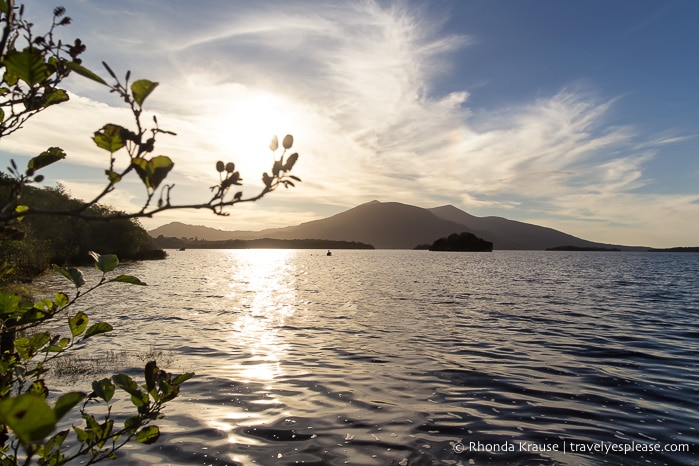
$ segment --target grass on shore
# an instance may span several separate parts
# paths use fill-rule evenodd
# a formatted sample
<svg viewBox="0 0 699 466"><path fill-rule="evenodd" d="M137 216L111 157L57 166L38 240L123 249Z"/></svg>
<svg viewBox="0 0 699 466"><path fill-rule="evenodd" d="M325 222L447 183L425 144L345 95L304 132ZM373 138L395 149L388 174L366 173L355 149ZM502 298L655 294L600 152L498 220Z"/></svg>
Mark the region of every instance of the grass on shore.
<svg viewBox="0 0 699 466"><path fill-rule="evenodd" d="M159 367L170 367L176 361L176 354L172 351L156 349L152 346L144 352L126 351L116 351L112 350L96 355L83 356L77 352L71 352L56 359L50 364L49 375L59 378L66 383L73 384L88 378L98 377L107 374L114 374L146 363L153 360L158 362Z"/></svg>

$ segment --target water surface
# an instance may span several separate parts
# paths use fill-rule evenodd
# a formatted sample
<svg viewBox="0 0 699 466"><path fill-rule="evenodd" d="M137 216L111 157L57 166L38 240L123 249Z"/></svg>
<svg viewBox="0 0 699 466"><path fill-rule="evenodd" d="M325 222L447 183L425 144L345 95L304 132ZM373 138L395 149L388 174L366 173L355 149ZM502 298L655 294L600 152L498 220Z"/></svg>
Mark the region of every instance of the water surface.
<svg viewBox="0 0 699 466"><path fill-rule="evenodd" d="M162 437L154 446L128 446L119 464L228 465L268 464L355 465L504 464L698 464L699 351L699 254L542 252L438 253L423 251L337 251L330 258L322 251L264 250L171 250L168 260L125 265L120 272L136 275L150 285L145 288L116 284L84 301L85 311L116 326L111 338L96 338L85 351L126 350L136 352L172 350L172 370L194 370L198 376L185 384L181 397L169 405L160 424ZM676 450L688 447L692 451L614 452L611 448L658 448Z"/></svg>

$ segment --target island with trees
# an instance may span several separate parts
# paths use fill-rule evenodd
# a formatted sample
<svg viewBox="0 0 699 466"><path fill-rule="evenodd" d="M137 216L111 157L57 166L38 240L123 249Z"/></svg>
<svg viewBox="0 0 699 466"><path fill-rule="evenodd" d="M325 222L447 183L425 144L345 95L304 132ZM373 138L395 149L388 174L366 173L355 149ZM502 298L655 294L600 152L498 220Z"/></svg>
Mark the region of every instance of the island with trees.
<svg viewBox="0 0 699 466"><path fill-rule="evenodd" d="M447 251L470 252L492 252L493 248L493 243L478 237L469 232L464 232L460 233L454 233L446 237L441 238L435 241L430 245L419 245L413 249L427 249L431 251Z"/></svg>

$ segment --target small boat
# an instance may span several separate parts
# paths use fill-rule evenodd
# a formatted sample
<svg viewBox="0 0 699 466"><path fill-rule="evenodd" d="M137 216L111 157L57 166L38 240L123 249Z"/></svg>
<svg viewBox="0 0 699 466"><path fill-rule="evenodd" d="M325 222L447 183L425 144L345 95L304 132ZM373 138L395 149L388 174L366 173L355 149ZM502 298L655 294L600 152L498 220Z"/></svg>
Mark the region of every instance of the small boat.
<svg viewBox="0 0 699 466"><path fill-rule="evenodd" d="M332 254L330 250L328 250L326 254L326 256L331 256Z"/></svg>
<svg viewBox="0 0 699 466"><path fill-rule="evenodd" d="M183 247L181 248L179 248L178 251L185 251L185 248Z"/></svg>

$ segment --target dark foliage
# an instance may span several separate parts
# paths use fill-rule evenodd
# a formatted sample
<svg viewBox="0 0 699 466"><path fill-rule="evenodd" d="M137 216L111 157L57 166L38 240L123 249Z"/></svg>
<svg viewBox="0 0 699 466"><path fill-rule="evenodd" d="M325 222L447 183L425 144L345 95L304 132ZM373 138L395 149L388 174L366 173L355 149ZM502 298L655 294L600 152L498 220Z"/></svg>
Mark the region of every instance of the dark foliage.
<svg viewBox="0 0 699 466"><path fill-rule="evenodd" d="M418 246L414 249L428 249L431 251L442 251L489 252L493 250L493 243L477 237L471 233L467 232L461 233L454 233L445 238L441 238L432 243L432 245L427 247L423 245Z"/></svg>
<svg viewBox="0 0 699 466"><path fill-rule="evenodd" d="M673 247L671 248L665 248L657 249L653 248L648 250L650 252L686 252L699 253L699 247Z"/></svg>
<svg viewBox="0 0 699 466"><path fill-rule="evenodd" d="M155 239L155 247L166 249L180 249L184 248L195 249L253 249L257 248L262 249L375 249L372 245L359 242L340 241L319 239L293 239L289 240L264 238L252 240L228 240L212 241L182 238L166 237L161 235Z"/></svg>
<svg viewBox="0 0 699 466"><path fill-rule="evenodd" d="M47 269L51 264L68 265L81 265L93 263L88 252L93 251L99 254L113 253L123 260L161 259L165 257L164 252L157 250L153 240L141 226L137 220L129 219L118 219L107 221L93 221L67 216L34 215L26 217L13 226L11 230L0 236L0 263L4 260L14 268L14 278L24 279L33 277ZM60 187L42 189L26 186L22 194L22 201L42 209L63 210L73 209L81 206L82 202L72 198ZM94 205L87 208L92 216L113 216L113 209L98 205ZM9 196L11 181L6 177L0 177L0 204Z"/></svg>

